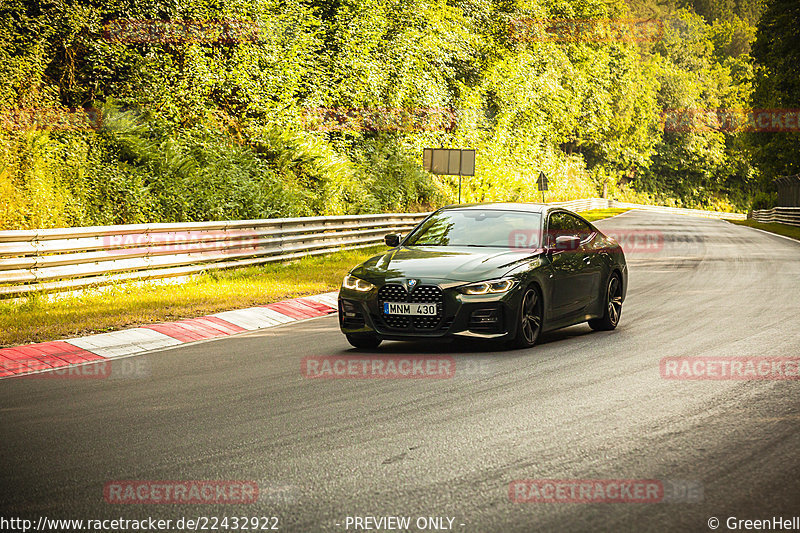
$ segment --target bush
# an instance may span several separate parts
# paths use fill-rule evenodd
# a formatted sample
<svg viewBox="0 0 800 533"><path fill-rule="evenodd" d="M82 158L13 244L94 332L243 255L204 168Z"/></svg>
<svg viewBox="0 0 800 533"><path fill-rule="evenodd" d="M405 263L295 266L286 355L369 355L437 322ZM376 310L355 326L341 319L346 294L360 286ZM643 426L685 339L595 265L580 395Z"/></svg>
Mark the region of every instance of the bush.
<svg viewBox="0 0 800 533"><path fill-rule="evenodd" d="M770 209L776 206L778 200L776 192L757 192L754 197L751 206L751 210L759 210Z"/></svg>

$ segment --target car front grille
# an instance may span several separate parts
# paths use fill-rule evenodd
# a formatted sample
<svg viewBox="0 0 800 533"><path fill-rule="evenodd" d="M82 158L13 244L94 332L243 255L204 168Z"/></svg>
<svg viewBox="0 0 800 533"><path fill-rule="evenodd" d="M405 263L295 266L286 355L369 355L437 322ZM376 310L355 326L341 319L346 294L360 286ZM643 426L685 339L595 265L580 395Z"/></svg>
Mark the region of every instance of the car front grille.
<svg viewBox="0 0 800 533"><path fill-rule="evenodd" d="M444 304L444 296L441 288L434 285L420 285L408 292L401 284L386 284L378 290L378 301L380 312L380 320L387 327L391 329L412 331L416 329L421 330L434 330L442 320ZM433 303L437 305L437 316L408 316L387 314L383 313L383 302Z"/></svg>

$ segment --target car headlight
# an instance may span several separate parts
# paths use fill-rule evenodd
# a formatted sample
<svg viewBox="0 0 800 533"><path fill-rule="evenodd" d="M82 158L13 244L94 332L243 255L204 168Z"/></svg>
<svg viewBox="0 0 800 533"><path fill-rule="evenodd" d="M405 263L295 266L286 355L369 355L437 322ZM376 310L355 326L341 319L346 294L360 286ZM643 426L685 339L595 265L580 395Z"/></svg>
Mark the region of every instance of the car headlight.
<svg viewBox="0 0 800 533"><path fill-rule="evenodd" d="M457 290L463 294L470 295L497 294L507 292L516 284L516 280L506 279L495 280L470 284L459 287Z"/></svg>
<svg viewBox="0 0 800 533"><path fill-rule="evenodd" d="M365 292L369 291L375 287L373 284L356 277L349 274L344 277L342 285L344 288L361 292Z"/></svg>

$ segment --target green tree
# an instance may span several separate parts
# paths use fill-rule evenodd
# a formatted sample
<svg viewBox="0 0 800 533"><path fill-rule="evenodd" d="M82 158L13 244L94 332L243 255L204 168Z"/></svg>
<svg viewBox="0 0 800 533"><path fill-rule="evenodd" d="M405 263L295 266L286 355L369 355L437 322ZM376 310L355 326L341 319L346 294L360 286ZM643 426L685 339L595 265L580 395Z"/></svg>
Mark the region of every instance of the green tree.
<svg viewBox="0 0 800 533"><path fill-rule="evenodd" d="M771 0L758 24L752 54L755 67L754 89L752 95L752 106L757 109L797 109L800 105L800 26L800 3L790 0ZM765 188L776 177L800 173L800 134L796 130L787 132L753 132L748 136L752 147L753 160L762 173Z"/></svg>

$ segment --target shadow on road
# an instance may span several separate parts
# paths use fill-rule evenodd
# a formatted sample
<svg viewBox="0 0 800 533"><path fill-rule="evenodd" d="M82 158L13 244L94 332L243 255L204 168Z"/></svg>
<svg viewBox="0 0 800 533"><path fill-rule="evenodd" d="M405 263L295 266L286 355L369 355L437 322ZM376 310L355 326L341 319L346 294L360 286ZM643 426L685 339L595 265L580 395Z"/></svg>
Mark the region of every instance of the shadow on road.
<svg viewBox="0 0 800 533"><path fill-rule="evenodd" d="M501 343L480 339L459 338L455 339L433 339L422 341L384 341L378 349L356 349L342 350L340 354L350 354L379 355L416 354L420 355L431 354L483 354L516 356L529 353L534 356L536 351L544 346L573 338L577 338L597 333L584 324L574 326L542 334L534 347L527 349L521 349L507 348Z"/></svg>

